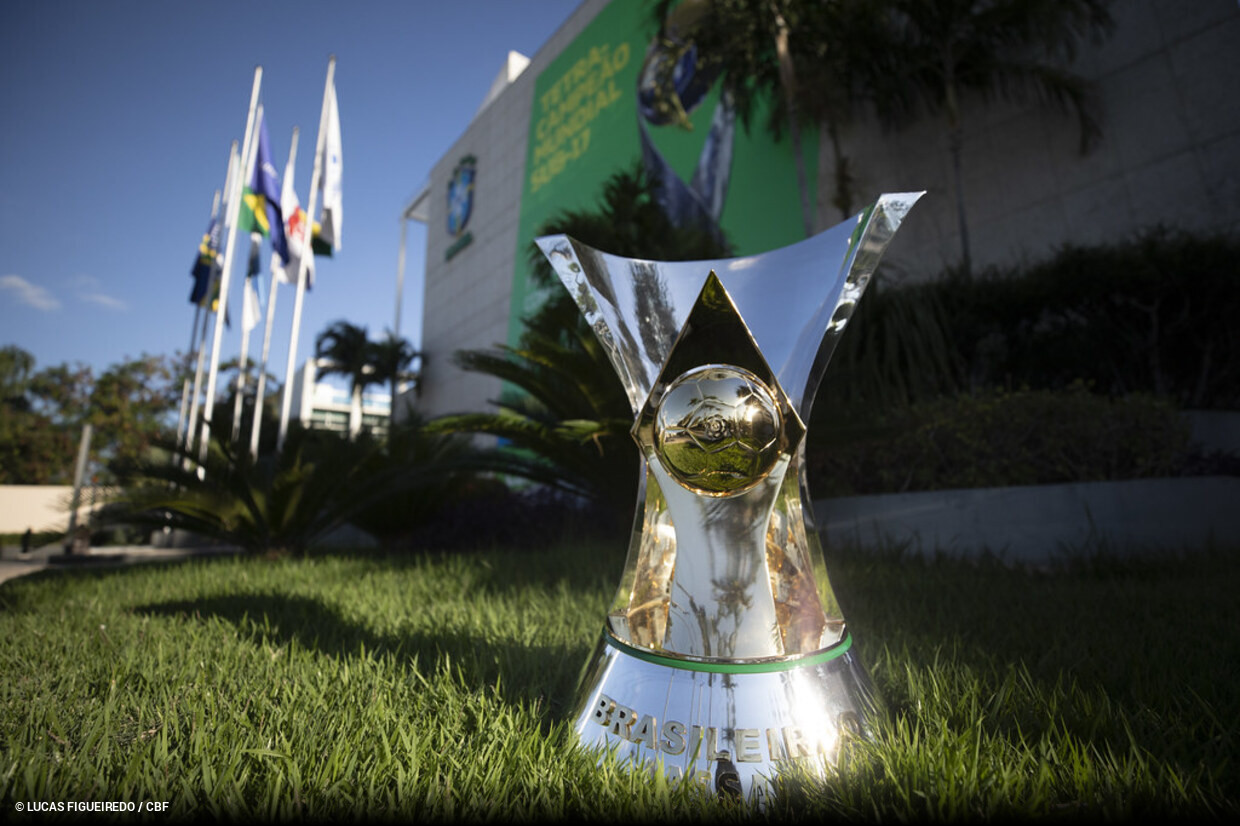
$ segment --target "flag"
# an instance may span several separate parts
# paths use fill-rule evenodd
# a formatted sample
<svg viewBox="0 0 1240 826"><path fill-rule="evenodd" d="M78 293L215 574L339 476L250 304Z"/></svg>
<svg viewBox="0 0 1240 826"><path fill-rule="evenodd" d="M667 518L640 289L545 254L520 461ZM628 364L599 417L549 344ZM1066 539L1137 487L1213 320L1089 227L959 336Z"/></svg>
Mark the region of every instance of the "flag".
<svg viewBox="0 0 1240 826"><path fill-rule="evenodd" d="M284 260L288 259L287 241L281 211L279 178L271 158L267 128L264 117L259 121L258 138L258 149L249 183L244 190L238 222L238 228L244 231L258 232L271 238L273 248Z"/></svg>
<svg viewBox="0 0 1240 826"><path fill-rule="evenodd" d="M212 276L218 273L220 267L219 256L219 240L220 232L218 219L213 216L203 237L191 271L194 282L189 299L190 303L203 305L212 281Z"/></svg>
<svg viewBox="0 0 1240 826"><path fill-rule="evenodd" d="M244 284L242 328L247 333L255 327L261 314L261 307L254 283L261 269L260 260L261 234L255 232L251 234L251 244L247 269L247 273Z"/></svg>
<svg viewBox="0 0 1240 826"><path fill-rule="evenodd" d="M257 275L260 270L260 249L262 234L255 232L251 232L251 244L249 252L246 276L249 278Z"/></svg>
<svg viewBox="0 0 1240 826"><path fill-rule="evenodd" d="M242 323L244 331L248 333L257 325L262 314L260 301L255 286L256 277L248 277L245 279Z"/></svg>
<svg viewBox="0 0 1240 826"><path fill-rule="evenodd" d="M273 253L271 265L272 272L276 279L285 284L295 284L301 257L307 232L308 216L301 206L293 184L294 174L293 158L289 158L282 183L281 206L286 222L286 236L289 256L286 260ZM306 261L307 288L312 288L314 279L314 261L312 256Z"/></svg>
<svg viewBox="0 0 1240 826"><path fill-rule="evenodd" d="M315 255L331 255L341 248L342 199L342 164L340 123L334 82L328 89L326 102L327 113L326 134L320 159L322 203L322 211L313 231L312 246Z"/></svg>
<svg viewBox="0 0 1240 826"><path fill-rule="evenodd" d="M212 279L209 299L205 294L200 306L207 308L213 313L218 313L220 300L221 275L217 272ZM231 328L230 314L226 310L225 315L225 326Z"/></svg>

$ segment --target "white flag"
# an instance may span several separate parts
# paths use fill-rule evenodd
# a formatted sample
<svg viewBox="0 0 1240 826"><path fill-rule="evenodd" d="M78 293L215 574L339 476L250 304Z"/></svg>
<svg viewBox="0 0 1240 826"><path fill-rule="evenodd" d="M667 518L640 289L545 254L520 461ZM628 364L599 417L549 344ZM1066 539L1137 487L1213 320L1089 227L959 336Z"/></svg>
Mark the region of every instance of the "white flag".
<svg viewBox="0 0 1240 826"><path fill-rule="evenodd" d="M262 314L259 298L254 286L254 281L257 276L245 278L244 289L243 314L242 325L245 332L251 331L257 324Z"/></svg>
<svg viewBox="0 0 1240 826"><path fill-rule="evenodd" d="M287 262L282 260L279 255L273 252L271 263L272 273L279 282L287 284L295 284L301 257L305 248L307 233L307 215L301 208L293 183L294 171L294 160L291 156L287 162L282 184L281 207L285 222L286 236L290 258ZM314 280L314 261L312 255L306 261L307 286L312 288Z"/></svg>
<svg viewBox="0 0 1240 826"><path fill-rule="evenodd" d="M327 90L326 134L323 146L323 155L320 159L322 202L323 206L317 234L320 241L329 246L332 252L341 249L342 201L342 164L340 123L334 82Z"/></svg>

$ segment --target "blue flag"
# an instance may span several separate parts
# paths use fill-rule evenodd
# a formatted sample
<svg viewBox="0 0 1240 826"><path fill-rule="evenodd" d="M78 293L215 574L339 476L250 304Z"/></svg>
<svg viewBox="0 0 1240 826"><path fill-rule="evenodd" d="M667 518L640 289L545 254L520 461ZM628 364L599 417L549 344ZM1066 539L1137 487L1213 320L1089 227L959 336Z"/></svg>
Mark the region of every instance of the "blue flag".
<svg viewBox="0 0 1240 826"><path fill-rule="evenodd" d="M257 232L271 238L274 251L285 261L290 260L281 206L281 188L277 171L272 161L267 130L264 116L259 122L258 150L249 184L245 187L238 222L238 228L245 231Z"/></svg>
<svg viewBox="0 0 1240 826"><path fill-rule="evenodd" d="M218 219L212 217L200 244L199 251L191 271L191 275L194 281L189 300L192 304L202 304L205 300L213 278L220 271L219 252L220 230Z"/></svg>

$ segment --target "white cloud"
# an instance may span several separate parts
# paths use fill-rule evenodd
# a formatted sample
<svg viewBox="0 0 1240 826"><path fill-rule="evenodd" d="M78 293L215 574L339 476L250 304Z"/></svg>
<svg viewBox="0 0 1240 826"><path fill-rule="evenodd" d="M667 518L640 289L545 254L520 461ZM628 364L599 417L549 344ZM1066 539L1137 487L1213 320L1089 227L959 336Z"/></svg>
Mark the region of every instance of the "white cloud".
<svg viewBox="0 0 1240 826"><path fill-rule="evenodd" d="M61 305L58 299L43 287L31 283L18 275L11 274L0 276L0 290L9 291L13 293L17 301L37 309L45 311L53 311L59 309Z"/></svg>
<svg viewBox="0 0 1240 826"><path fill-rule="evenodd" d="M121 300L111 296L101 293L79 293L78 298L83 301L94 303L112 310L123 311L128 309L127 304Z"/></svg>
<svg viewBox="0 0 1240 826"><path fill-rule="evenodd" d="M128 309L127 304L123 301L107 294L99 290L101 280L89 275L77 275L72 278L70 283L76 290L76 295L79 300L100 305L108 309L118 311L124 311Z"/></svg>

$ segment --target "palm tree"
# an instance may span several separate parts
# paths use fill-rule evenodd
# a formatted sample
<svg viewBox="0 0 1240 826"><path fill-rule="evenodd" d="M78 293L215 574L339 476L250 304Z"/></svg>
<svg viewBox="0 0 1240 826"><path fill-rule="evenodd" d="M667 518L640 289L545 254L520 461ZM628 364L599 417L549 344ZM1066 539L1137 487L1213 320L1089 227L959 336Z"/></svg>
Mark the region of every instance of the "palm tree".
<svg viewBox="0 0 1240 826"><path fill-rule="evenodd" d="M749 129L755 106L761 101L770 103L767 130L778 141L786 130L795 160L805 235L815 230L814 182L809 181L804 161L802 131L805 126L822 126L832 147L835 185L832 201L846 219L853 214L852 172L842 150L842 131L864 103L877 103L898 90L891 86L883 3L873 0L661 0L652 7L661 42L679 51L696 50L698 75L718 80L743 125ZM675 83L669 78L653 88L672 100L663 103L676 110ZM665 71L677 65L667 60Z"/></svg>
<svg viewBox="0 0 1240 826"><path fill-rule="evenodd" d="M315 541L346 522L352 514L374 501L384 490L369 474L360 473L366 458L355 445L334 435L294 428L284 451L252 460L246 453L236 454L228 440L212 440L201 477L194 466L198 457L177 448L177 455L189 462L142 462L117 465L123 493L104 510L103 523L175 528L242 548L246 553L302 556Z"/></svg>
<svg viewBox="0 0 1240 826"><path fill-rule="evenodd" d="M1083 152L1101 135L1088 82L1067 69L1083 40L1100 40L1115 27L1108 8L1110 0L888 0L892 66L909 97L888 99L887 117L898 121L914 114L918 108L943 117L948 141L961 246L961 270L971 273L971 256L961 172L964 125L961 99L968 95L987 101L1043 102L1076 115Z"/></svg>
<svg viewBox="0 0 1240 826"><path fill-rule="evenodd" d="M333 323L316 337L316 357L319 361L318 368L319 377L334 374L345 376L350 380L351 404L349 432L350 438L356 437L361 428L362 414L362 395L365 387L383 380L376 371L373 362L374 351L366 328L342 320Z"/></svg>
<svg viewBox="0 0 1240 826"><path fill-rule="evenodd" d="M502 447L482 453L482 461L494 472L520 477L608 505L627 502L632 496L637 466L636 447L627 433L633 424L629 402L595 335L579 322L580 313L566 293L551 300L529 321L517 347L502 346L490 351L461 351L455 360L463 369L499 377L508 385L496 403L499 412L466 414L431 421L430 429L490 434L502 440Z"/></svg>
<svg viewBox="0 0 1240 826"><path fill-rule="evenodd" d="M375 383L385 382L389 383L391 394L390 425L394 426L397 420L397 402L400 385L410 379L417 381L417 374L410 371L411 364L422 357L408 340L388 330L384 338L371 343L369 360L374 370Z"/></svg>
<svg viewBox="0 0 1240 826"><path fill-rule="evenodd" d="M718 79L743 125L749 129L755 102L768 97L781 100L796 166L805 234L810 236L814 229L814 212L801 144L801 118L798 113L798 85L792 33L802 14L811 15L819 4L793 0L659 0L652 8L653 18L659 29L659 40L681 53L692 43L698 56L697 71L704 76L718 75ZM670 77L656 86L667 96L676 97L675 85ZM666 61L663 70L669 73L680 68L679 61ZM682 111L678 99L662 103Z"/></svg>
<svg viewBox="0 0 1240 826"><path fill-rule="evenodd" d="M293 427L284 450L252 459L247 452L235 453L227 440L212 440L203 477L194 466L197 456L170 447L190 462L142 461L116 465L123 491L103 512L103 523L177 528L238 547L249 553L273 556L301 556L321 538L350 522L379 532L409 529L432 514L430 508L456 489L455 482L470 472L462 460L462 447L450 438L422 434L416 427L403 434L394 448L369 437L348 441L336 434Z"/></svg>
<svg viewBox="0 0 1240 826"><path fill-rule="evenodd" d="M875 0L822 0L801 4L795 17L796 27L790 35L790 52L794 84L782 95L774 97L768 128L777 140L789 116L799 116L805 123L818 125L826 135L832 154L833 192L830 199L844 220L853 216L857 195L854 189L855 180L849 158L843 153L843 132L863 109L870 107L883 115L901 106L901 99L908 92L899 85L890 44L891 37L884 4ZM796 109L788 109L789 94Z"/></svg>

